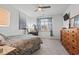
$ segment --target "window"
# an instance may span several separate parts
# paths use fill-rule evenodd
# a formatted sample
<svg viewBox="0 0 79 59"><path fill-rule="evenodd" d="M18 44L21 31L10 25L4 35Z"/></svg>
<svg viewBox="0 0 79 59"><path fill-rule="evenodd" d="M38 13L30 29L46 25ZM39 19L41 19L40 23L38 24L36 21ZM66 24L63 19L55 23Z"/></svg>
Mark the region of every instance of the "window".
<svg viewBox="0 0 79 59"><path fill-rule="evenodd" d="M49 31L49 28L48 23L49 23L48 19L41 19L41 31Z"/></svg>
<svg viewBox="0 0 79 59"><path fill-rule="evenodd" d="M53 36L52 25L52 17L47 17L43 18L38 18L37 21L37 30L43 32L50 32L50 35Z"/></svg>
<svg viewBox="0 0 79 59"><path fill-rule="evenodd" d="M77 17L74 17L74 25L75 27L79 27L79 16L75 16Z"/></svg>

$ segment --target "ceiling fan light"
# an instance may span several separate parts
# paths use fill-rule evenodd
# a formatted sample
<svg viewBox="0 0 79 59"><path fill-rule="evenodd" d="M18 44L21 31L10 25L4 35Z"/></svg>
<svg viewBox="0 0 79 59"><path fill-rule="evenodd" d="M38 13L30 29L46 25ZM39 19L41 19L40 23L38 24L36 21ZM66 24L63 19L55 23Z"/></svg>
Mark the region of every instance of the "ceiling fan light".
<svg viewBox="0 0 79 59"><path fill-rule="evenodd" d="M42 9L40 8L38 8L38 11L42 11Z"/></svg>

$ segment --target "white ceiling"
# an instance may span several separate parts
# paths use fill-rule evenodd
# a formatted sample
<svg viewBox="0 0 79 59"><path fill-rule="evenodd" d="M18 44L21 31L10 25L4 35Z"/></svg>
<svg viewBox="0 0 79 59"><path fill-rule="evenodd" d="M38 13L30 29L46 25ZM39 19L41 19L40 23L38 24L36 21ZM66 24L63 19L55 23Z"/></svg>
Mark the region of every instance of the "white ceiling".
<svg viewBox="0 0 79 59"><path fill-rule="evenodd" d="M25 13L30 17L38 17L44 15L51 16L59 14L63 14L65 12L69 5L67 4L47 4L45 5L50 5L52 7L48 9L43 10L45 11L39 12L40 11L35 12L34 10L38 8L36 7L39 5L35 4L24 4L22 5L11 5L14 7L20 10Z"/></svg>

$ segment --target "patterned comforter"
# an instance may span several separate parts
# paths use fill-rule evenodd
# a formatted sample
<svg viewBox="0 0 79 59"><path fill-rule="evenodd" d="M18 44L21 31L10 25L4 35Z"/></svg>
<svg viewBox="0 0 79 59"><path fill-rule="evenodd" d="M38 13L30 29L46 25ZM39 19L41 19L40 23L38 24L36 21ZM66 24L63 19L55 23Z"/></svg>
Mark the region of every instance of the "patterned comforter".
<svg viewBox="0 0 79 59"><path fill-rule="evenodd" d="M41 39L37 36L23 35L19 35L15 36L9 36L7 40L5 41L8 43L5 43L9 46L17 48L16 49L16 50L8 54L17 55L30 54L31 54L35 51L40 48L40 44L42 43Z"/></svg>

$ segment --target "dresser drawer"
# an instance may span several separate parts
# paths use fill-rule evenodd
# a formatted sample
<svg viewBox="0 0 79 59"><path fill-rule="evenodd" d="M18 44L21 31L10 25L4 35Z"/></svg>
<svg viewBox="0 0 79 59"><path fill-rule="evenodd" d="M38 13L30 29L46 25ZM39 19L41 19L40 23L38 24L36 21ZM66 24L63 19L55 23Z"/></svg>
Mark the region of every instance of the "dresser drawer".
<svg viewBox="0 0 79 59"><path fill-rule="evenodd" d="M75 46L71 46L69 49L69 53L73 55L78 54L79 54L79 48Z"/></svg>
<svg viewBox="0 0 79 59"><path fill-rule="evenodd" d="M68 40L69 43L76 46L77 44L78 46L77 40Z"/></svg>
<svg viewBox="0 0 79 59"><path fill-rule="evenodd" d="M77 34L75 32L74 34L70 34L69 37L70 40L77 40Z"/></svg>

